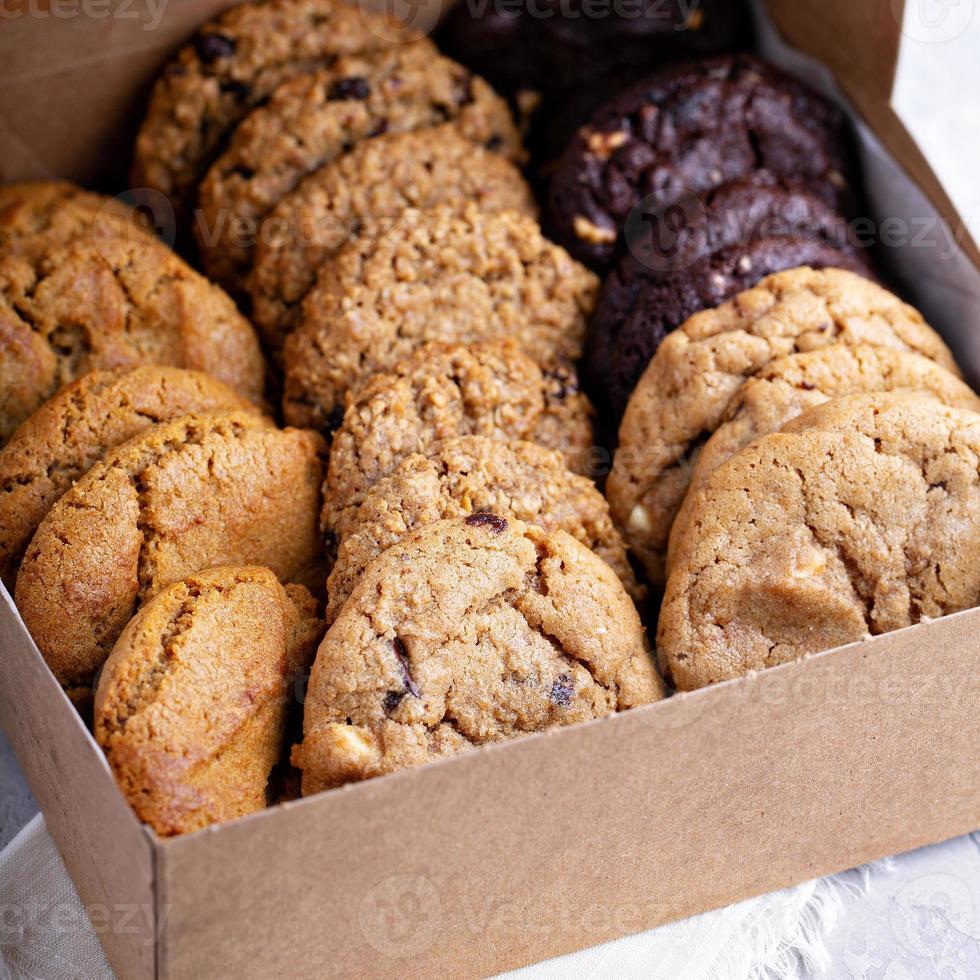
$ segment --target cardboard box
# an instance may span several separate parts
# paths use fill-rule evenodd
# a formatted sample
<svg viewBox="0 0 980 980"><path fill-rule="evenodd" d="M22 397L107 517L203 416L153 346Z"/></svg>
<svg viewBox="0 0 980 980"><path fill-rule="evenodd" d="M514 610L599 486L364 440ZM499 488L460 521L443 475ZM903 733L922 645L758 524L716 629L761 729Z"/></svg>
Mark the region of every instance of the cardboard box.
<svg viewBox="0 0 980 980"><path fill-rule="evenodd" d="M552 956L980 828L980 610L969 611L590 724L541 734L278 807L186 838L162 840L140 825L116 789L103 756L60 690L4 591L0 605L0 718L119 978L150 978L482 975ZM84 14L56 18L45 2L24 0L25 16L10 17L9 1L0 31L0 178L59 174L106 187L122 177L132 125L147 83L173 47L222 5L221 0L171 0L153 32L144 29L158 14L147 1L113 0L108 20ZM828 64L883 146L862 129L866 173L877 214L946 217L945 234L960 225L940 185L888 104L900 37L894 4L773 0L768 9L788 40ZM975 333L980 291L974 243L954 235L971 258L898 248L893 255L929 316L953 344L975 381L980 372Z"/></svg>

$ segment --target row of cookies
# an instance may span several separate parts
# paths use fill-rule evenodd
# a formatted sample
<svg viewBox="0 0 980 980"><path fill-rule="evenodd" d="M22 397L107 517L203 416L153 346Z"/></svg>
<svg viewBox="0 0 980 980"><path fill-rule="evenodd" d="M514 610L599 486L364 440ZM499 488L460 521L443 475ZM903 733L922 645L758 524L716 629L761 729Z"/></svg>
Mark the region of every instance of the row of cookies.
<svg viewBox="0 0 980 980"><path fill-rule="evenodd" d="M680 689L690 689L980 602L980 579L965 574L958 561L980 548L980 487L975 446L980 399L964 382L950 350L917 311L875 283L844 270L802 268L774 274L713 310L697 313L661 342L628 403L607 488L612 513L651 581L667 586L658 630L662 664ZM857 630L854 610L864 601L869 607ZM947 537L958 538L951 562Z"/></svg>

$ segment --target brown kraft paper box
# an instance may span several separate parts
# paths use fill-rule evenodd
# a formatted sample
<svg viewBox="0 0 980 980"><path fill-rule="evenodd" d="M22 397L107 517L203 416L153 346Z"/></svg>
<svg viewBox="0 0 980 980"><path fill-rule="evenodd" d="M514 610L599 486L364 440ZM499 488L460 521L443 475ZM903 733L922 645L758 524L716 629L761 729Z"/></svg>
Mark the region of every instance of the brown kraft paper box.
<svg viewBox="0 0 980 980"><path fill-rule="evenodd" d="M101 753L44 664L5 591L0 599L0 725L10 739L118 978L147 978L485 975L563 953L980 828L980 610L969 611L583 726L550 732L281 806L187 837L162 840L140 825L117 790ZM0 32L0 180L61 175L96 187L123 188L132 131L149 84L165 59L198 25L228 3L212 0L4 0ZM930 320L946 334L974 384L980 375L978 254L938 181L889 104L900 40L900 3L770 1L766 13L787 43L829 67L856 113L873 212L928 218L938 236L931 249L894 249L893 263Z"/></svg>

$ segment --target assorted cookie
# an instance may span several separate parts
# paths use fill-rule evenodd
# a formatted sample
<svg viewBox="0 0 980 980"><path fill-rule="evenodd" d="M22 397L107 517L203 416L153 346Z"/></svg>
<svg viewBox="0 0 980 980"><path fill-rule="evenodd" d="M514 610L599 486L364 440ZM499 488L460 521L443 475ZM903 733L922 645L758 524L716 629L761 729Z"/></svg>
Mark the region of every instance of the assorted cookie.
<svg viewBox="0 0 980 980"><path fill-rule="evenodd" d="M535 221L512 210L488 214L469 204L462 209L444 206L428 210L408 210L377 238L360 238L344 247L322 271L304 302L302 319L287 339L284 350L285 372L284 416L290 424L326 428L342 411L345 390L371 373L389 369L420 345L433 340L462 344L511 338L547 369L562 368L581 356L587 317L594 305L598 278L545 238Z"/></svg>
<svg viewBox="0 0 980 980"><path fill-rule="evenodd" d="M83 701L89 696L93 678L136 608L165 587L196 571L223 564L263 564L284 580L319 589L323 580L322 551L317 529L324 444L315 433L271 428L260 415L236 413L221 415L187 416L156 426L111 451L56 502L41 523L25 553L17 576L15 596L22 618L55 676L73 697Z"/></svg>
<svg viewBox="0 0 980 980"><path fill-rule="evenodd" d="M431 127L449 121L466 139L519 160L520 142L507 105L484 81L456 63L437 54L427 40L365 54L340 56L326 67L284 83L236 128L227 148L212 165L200 186L195 231L206 274L233 291L243 290L261 220L307 174L339 157L359 141L383 134Z"/></svg>
<svg viewBox="0 0 980 980"><path fill-rule="evenodd" d="M491 514L481 513L427 525L384 552L367 569L318 649L305 699L303 743L293 751L293 764L302 770L304 795L547 728L589 720L660 699L663 692L636 609L614 572L583 545L562 531L550 532Z"/></svg>
<svg viewBox="0 0 980 980"><path fill-rule="evenodd" d="M284 757L287 713L297 674L309 667L322 631L315 600L302 585L282 586L273 571L260 567L220 567L192 575L164 589L138 611L117 640L103 668L95 695L94 731L118 783L139 817L163 837L185 833L263 809L269 801L270 772Z"/></svg>
<svg viewBox="0 0 980 980"><path fill-rule="evenodd" d="M672 523L687 491L699 447L724 419L726 408L743 383L778 357L837 344L883 346L920 354L958 374L952 353L917 311L881 287L854 274L839 269L814 270L806 267L775 274L719 307L696 314L664 339L644 372L627 406L606 490L615 520L653 583L663 583L665 554Z"/></svg>
<svg viewBox="0 0 980 980"><path fill-rule="evenodd" d="M0 572L50 670L93 726L118 783L141 819L167 837L251 813L277 800L276 781L301 779L305 795L536 732L648 704L665 696L644 626L649 584L666 589L657 629L661 668L684 691L980 603L980 398L962 381L950 351L919 313L882 287L848 220L859 197L838 109L808 87L750 54L665 64L737 47L747 23L741 3L662 4L659 17L582 18L545 0L553 18L456 7L439 36L457 63L416 31L338 0L267 0L239 5L203 26L157 80L136 144L133 183L168 197L214 283L191 269L127 204L55 180L0 187ZM547 161L558 137L568 143L548 173L544 233L524 174L522 136ZM621 422L612 470L595 442ZM504 95L532 128L522 135ZM599 412L578 385L581 369Z"/></svg>
<svg viewBox="0 0 980 980"><path fill-rule="evenodd" d="M614 257L631 211L653 214L689 194L698 194L761 169L804 184L832 206L848 211L851 196L840 112L822 97L793 78L753 56L741 54L694 62L638 81L601 106L574 135L557 164L549 185L547 207L549 228L574 257L596 268L606 268Z"/></svg>
<svg viewBox="0 0 980 980"><path fill-rule="evenodd" d="M303 299L315 283L318 270L350 240L363 235L375 237L407 208L430 208L440 204L474 202L483 212L514 210L536 217L536 207L530 190L516 166L504 157L465 138L454 125L448 125L376 137L357 144L351 151L309 175L271 211L262 226L249 279L252 316L270 350L279 350Z"/></svg>
<svg viewBox="0 0 980 980"><path fill-rule="evenodd" d="M439 520L485 513L536 525L548 530L563 530L587 546L616 572L627 591L636 598L642 597L619 533L612 524L607 502L590 479L572 474L559 454L529 442L493 440L475 435L445 440L432 446L426 453L408 456L385 477L372 485L354 511L348 511L334 529L339 539L338 555L328 581L328 622L333 620L370 563L383 552L416 529Z"/></svg>
<svg viewBox="0 0 980 980"><path fill-rule="evenodd" d="M95 371L64 387L18 427L0 453L0 576L12 590L17 564L40 523L57 500L110 450L144 432L152 426L184 415L258 411L253 405L228 386L205 374L155 364L114 371Z"/></svg>
<svg viewBox="0 0 980 980"><path fill-rule="evenodd" d="M658 643L663 662L677 688L692 689L965 609L980 604L980 414L943 405L926 394L895 393L851 396L831 401L797 418L781 431L756 440L713 472L695 502L669 578L659 624Z"/></svg>

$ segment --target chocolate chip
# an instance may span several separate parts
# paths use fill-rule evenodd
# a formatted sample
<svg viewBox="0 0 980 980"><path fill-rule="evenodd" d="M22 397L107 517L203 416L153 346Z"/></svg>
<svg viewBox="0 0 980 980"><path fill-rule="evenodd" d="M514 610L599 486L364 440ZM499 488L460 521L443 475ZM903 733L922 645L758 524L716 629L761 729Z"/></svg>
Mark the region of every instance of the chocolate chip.
<svg viewBox="0 0 980 980"><path fill-rule="evenodd" d="M488 151L495 152L500 150L503 145L503 138L498 134L494 134L486 141L485 146Z"/></svg>
<svg viewBox="0 0 980 980"><path fill-rule="evenodd" d="M385 696L383 702L383 708L386 715L391 713L398 707L405 695L405 692L388 691Z"/></svg>
<svg viewBox="0 0 980 980"><path fill-rule="evenodd" d="M394 653L400 664L406 689L415 697L420 697L420 691L411 674L409 661L406 648L403 641L397 636L393 641Z"/></svg>
<svg viewBox="0 0 980 980"><path fill-rule="evenodd" d="M254 169L243 165L240 165L233 168L229 171L229 175L235 175L244 180L251 180L255 175Z"/></svg>
<svg viewBox="0 0 980 980"><path fill-rule="evenodd" d="M238 103L246 103L250 97L252 91L250 86L243 82L235 80L223 80L220 84L220 89L223 94L231 95Z"/></svg>
<svg viewBox="0 0 980 980"><path fill-rule="evenodd" d="M327 434L333 433L342 425L344 417L344 409L342 405L335 405L331 410L326 421L325 428Z"/></svg>
<svg viewBox="0 0 980 980"><path fill-rule="evenodd" d="M365 78L356 76L339 79L331 86L327 98L332 101L353 99L364 100L370 96L371 92L370 86Z"/></svg>
<svg viewBox="0 0 980 980"><path fill-rule="evenodd" d="M473 513L465 518L465 522L468 526L477 527L488 527L496 534L502 533L508 526L506 520L490 513L481 513Z"/></svg>
<svg viewBox="0 0 980 980"><path fill-rule="evenodd" d="M209 33L198 36L195 42L195 49L203 64L210 64L216 60L230 55L235 52L236 45L233 39L217 33Z"/></svg>
<svg viewBox="0 0 980 980"><path fill-rule="evenodd" d="M567 707L570 703L575 692L571 677L567 674L561 674L558 679L553 684L549 696L549 700L558 707Z"/></svg>
<svg viewBox="0 0 980 980"><path fill-rule="evenodd" d="M383 135L388 131L389 124L387 119L381 119L376 125L369 135L371 137L375 137Z"/></svg>

